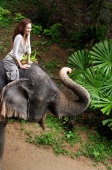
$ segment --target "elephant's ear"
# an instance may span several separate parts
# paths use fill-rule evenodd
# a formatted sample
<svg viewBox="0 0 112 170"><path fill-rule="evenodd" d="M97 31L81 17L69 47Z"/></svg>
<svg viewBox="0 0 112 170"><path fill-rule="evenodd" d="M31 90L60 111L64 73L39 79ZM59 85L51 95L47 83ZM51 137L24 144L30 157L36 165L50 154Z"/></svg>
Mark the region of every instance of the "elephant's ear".
<svg viewBox="0 0 112 170"><path fill-rule="evenodd" d="M21 79L14 81L5 86L2 90L0 98L0 121L3 121L4 118L9 117L17 117L22 118L26 120L27 120L28 104L29 97L32 95L34 89L34 85L31 80L27 79Z"/></svg>
<svg viewBox="0 0 112 170"><path fill-rule="evenodd" d="M20 80L16 81L16 87L17 85L20 89L21 88L26 91L27 95L30 97L33 92L34 88L34 86L33 82L29 79L18 79ZM13 85L12 84L12 86L13 86Z"/></svg>

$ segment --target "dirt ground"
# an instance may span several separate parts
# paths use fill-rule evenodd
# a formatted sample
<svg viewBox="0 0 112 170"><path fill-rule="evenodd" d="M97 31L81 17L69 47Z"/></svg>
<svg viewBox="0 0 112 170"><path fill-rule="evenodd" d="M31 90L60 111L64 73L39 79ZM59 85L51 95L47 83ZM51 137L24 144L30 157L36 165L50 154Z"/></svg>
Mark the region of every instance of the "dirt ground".
<svg viewBox="0 0 112 170"><path fill-rule="evenodd" d="M21 129L21 125L19 122L15 122L13 123L8 123L7 127L6 125L6 129L5 138L6 138L5 143L5 148L3 160L3 170L49 170L95 170L107 170L107 168L101 163L100 163L96 166L94 166L94 162L93 162L88 158L84 157L76 158L73 159L63 155L57 156L56 157L52 149L46 149L42 147L39 147L29 143L25 142L25 140L24 136L21 132L20 127Z"/></svg>
<svg viewBox="0 0 112 170"><path fill-rule="evenodd" d="M42 147L39 147L29 143L25 142L25 140L24 136L21 132L21 126L19 122L14 122L16 123L10 123L6 126L5 139L5 147L3 161L3 170L54 170L103 170L107 170L106 166L105 166L101 163L99 163L96 167L94 164L90 159L83 156L82 157L73 159L63 155L57 156L56 157L52 149L46 149ZM58 66L58 68L54 70L55 76L54 76L56 80L59 76L58 73L60 69L61 67L66 66L67 63L68 53L65 49L61 48L56 44L52 44L54 45L51 45L47 52L40 52L40 56L38 58L39 63L43 60L47 62L53 60L51 59L55 58L59 59L60 63L60 68Z"/></svg>

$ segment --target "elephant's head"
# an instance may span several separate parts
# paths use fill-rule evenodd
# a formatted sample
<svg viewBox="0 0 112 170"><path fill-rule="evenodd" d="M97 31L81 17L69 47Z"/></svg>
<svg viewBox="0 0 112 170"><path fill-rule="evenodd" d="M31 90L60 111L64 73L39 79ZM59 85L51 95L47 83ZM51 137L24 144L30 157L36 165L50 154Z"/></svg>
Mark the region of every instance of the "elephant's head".
<svg viewBox="0 0 112 170"><path fill-rule="evenodd" d="M44 122L46 111L49 110L55 115L59 117L64 116L74 116L83 112L88 106L90 101L90 97L89 94L86 89L76 83L69 78L67 74L71 72L72 71L68 68L63 68L60 72L60 76L63 83L70 89L79 97L79 101L69 101L69 100L59 89L56 85L49 77L45 71L39 68L38 67L37 75L38 73L36 80L26 79L20 79L16 81L14 81L10 83L4 87L1 93L0 102L0 119L7 117L18 117L29 121L36 122L38 122L44 129Z"/></svg>

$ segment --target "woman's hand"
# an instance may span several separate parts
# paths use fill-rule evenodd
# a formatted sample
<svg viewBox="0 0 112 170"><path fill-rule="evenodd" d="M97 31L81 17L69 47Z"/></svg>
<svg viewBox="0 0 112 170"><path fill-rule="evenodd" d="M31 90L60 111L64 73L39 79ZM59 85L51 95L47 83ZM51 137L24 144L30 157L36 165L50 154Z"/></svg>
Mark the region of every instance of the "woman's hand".
<svg viewBox="0 0 112 170"><path fill-rule="evenodd" d="M22 64L20 68L25 69L27 69L31 67L32 66L28 64L24 64L23 66Z"/></svg>
<svg viewBox="0 0 112 170"><path fill-rule="evenodd" d="M27 69L31 67L31 65L29 64L23 64L19 61L21 60L16 60L18 64L21 69Z"/></svg>

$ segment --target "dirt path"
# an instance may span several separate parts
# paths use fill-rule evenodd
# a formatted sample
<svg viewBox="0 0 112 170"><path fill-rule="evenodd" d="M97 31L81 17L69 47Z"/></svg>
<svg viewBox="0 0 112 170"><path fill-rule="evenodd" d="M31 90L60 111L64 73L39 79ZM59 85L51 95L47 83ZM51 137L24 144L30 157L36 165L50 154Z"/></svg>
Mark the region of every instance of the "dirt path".
<svg viewBox="0 0 112 170"><path fill-rule="evenodd" d="M18 129L17 126L21 126L17 123L15 123L16 125L16 129L14 124L11 124L9 123L6 128L6 138L4 155L3 162L3 166L2 166L4 170L107 170L107 169L103 164L99 164L96 166L94 166L94 162L93 162L89 159L85 157L77 158L73 159L66 156L61 155L59 156L55 156L54 151L53 153L52 149L46 149L39 147L36 146L32 144L28 143L25 142L24 138L21 133Z"/></svg>

